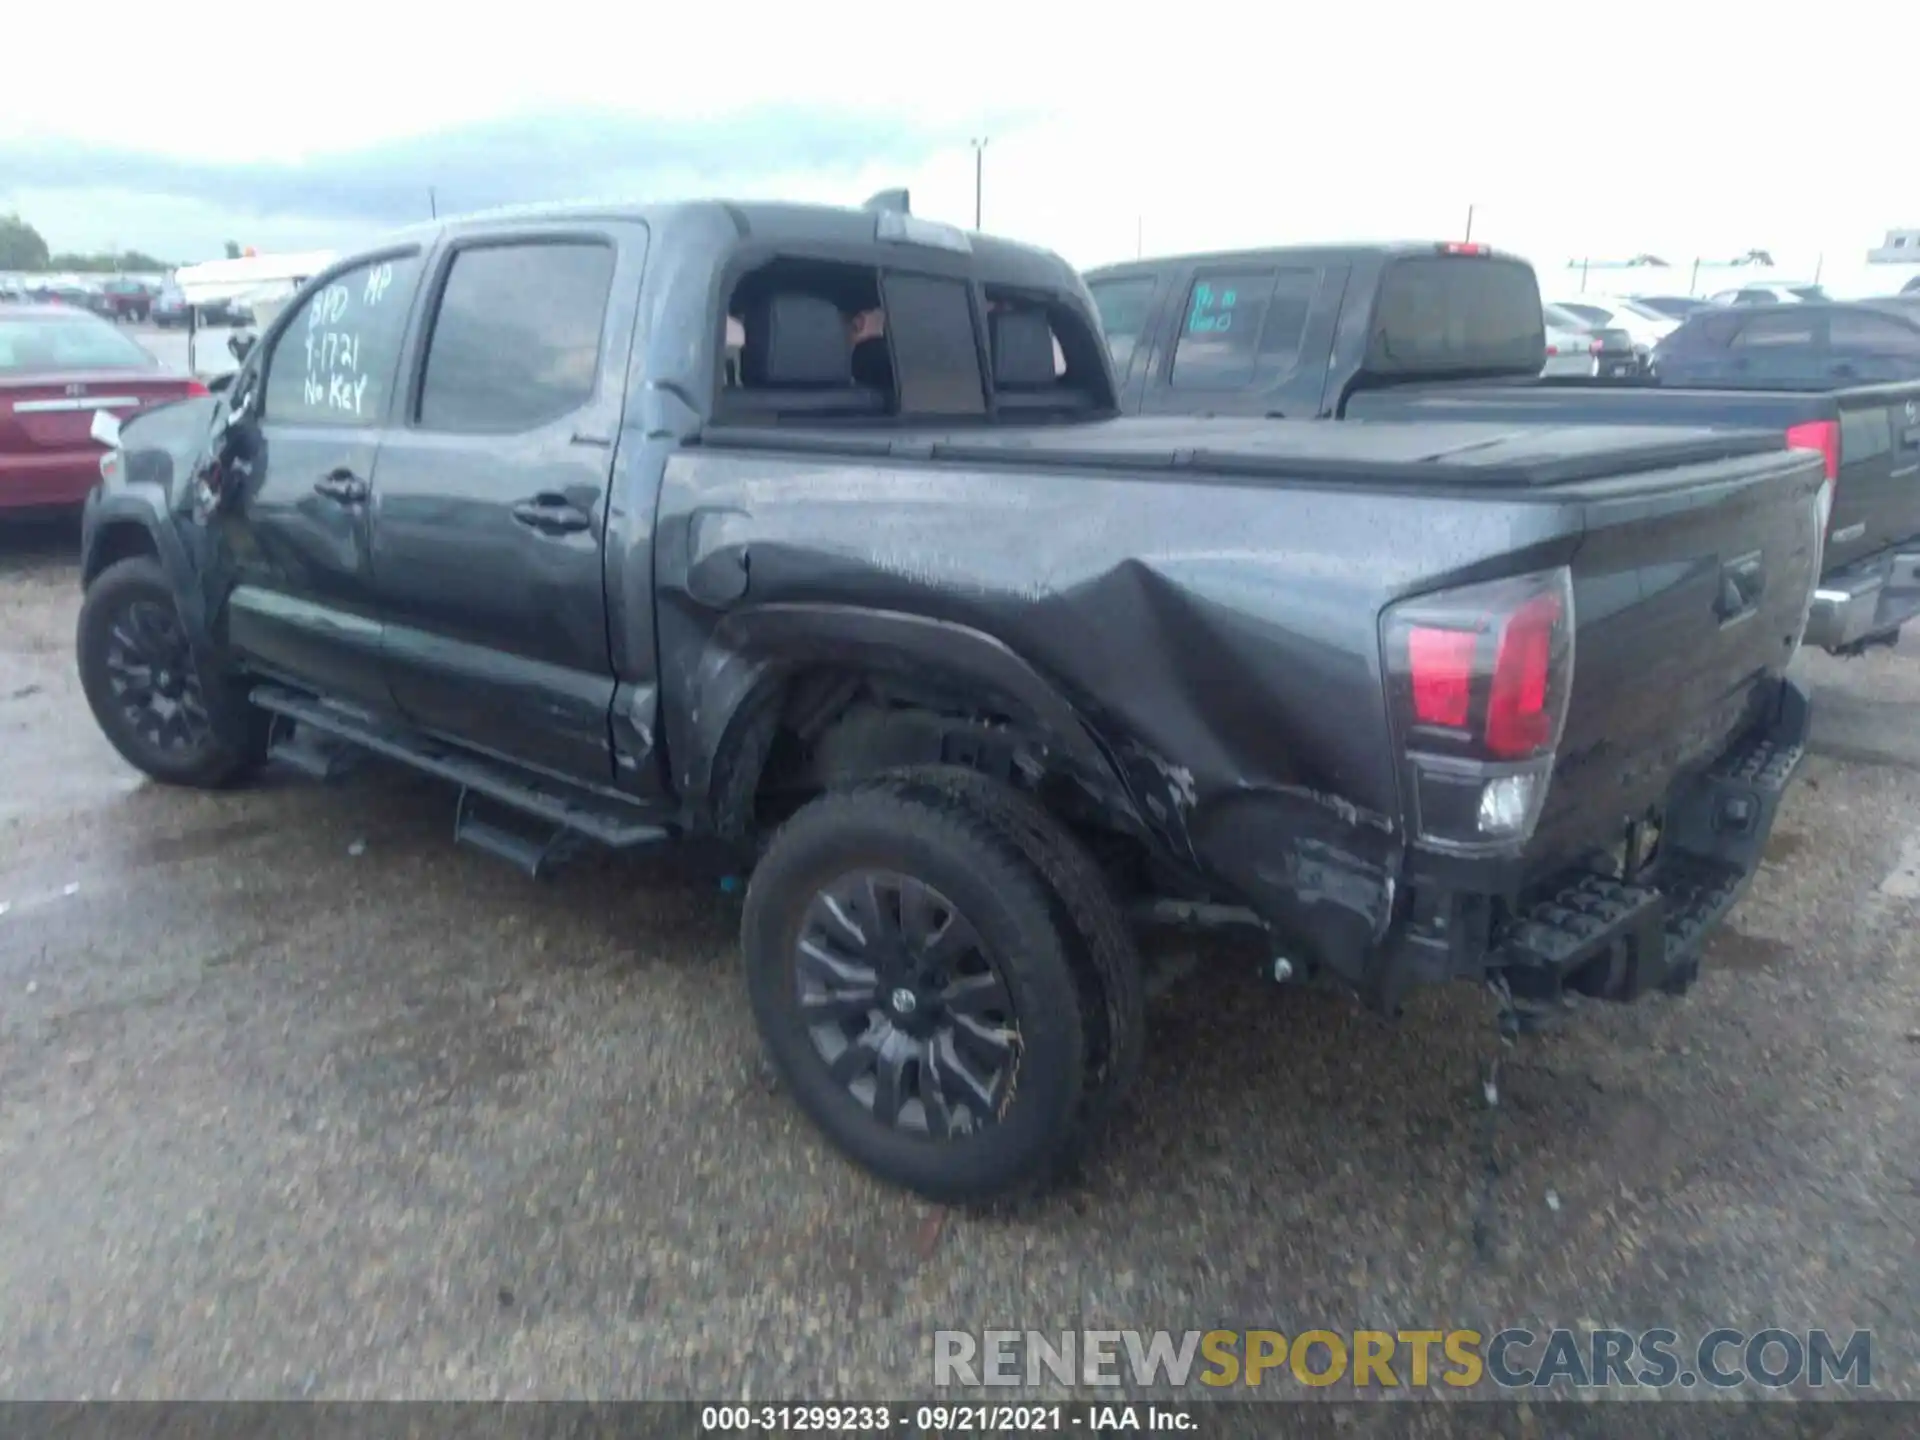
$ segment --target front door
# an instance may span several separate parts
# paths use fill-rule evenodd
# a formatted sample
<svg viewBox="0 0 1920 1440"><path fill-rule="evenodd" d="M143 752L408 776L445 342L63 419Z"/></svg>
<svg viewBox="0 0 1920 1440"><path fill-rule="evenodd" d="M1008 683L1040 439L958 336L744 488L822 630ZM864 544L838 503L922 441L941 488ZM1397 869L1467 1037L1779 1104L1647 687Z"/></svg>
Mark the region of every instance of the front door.
<svg viewBox="0 0 1920 1440"><path fill-rule="evenodd" d="M217 569L229 586L224 610L227 641L249 668L368 709L392 710L381 662L380 628L370 574L369 500L379 437L394 393L400 351L423 265L417 250L397 250L335 274L313 288L275 325L229 391L231 420L221 446L222 505L209 524L226 563Z"/></svg>
<svg viewBox="0 0 1920 1440"><path fill-rule="evenodd" d="M645 232L624 228L545 227L489 233L458 242L438 260L406 411L384 438L375 476L373 571L381 607L389 686L407 719L426 731L571 778L611 785L615 776L608 718L615 690L602 564L610 476L621 417Z"/></svg>

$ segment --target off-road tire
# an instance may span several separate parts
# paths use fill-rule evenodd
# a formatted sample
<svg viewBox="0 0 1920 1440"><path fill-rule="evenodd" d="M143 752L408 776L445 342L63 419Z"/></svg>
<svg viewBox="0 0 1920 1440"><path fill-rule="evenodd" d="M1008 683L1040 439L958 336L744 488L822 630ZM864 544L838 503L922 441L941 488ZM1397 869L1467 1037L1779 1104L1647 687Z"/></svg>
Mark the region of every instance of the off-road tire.
<svg viewBox="0 0 1920 1440"><path fill-rule="evenodd" d="M1132 931L1099 864L1068 828L1032 796L983 774L955 766L927 766L896 772L889 781L896 794L939 796L963 802L1015 846L1050 889L1058 923L1067 937L1086 1022L1087 1057L1082 1094L1082 1124L1076 1133L1082 1152L1120 1107L1139 1076L1146 1046L1144 966Z"/></svg>
<svg viewBox="0 0 1920 1440"><path fill-rule="evenodd" d="M838 1148L880 1178L941 1203L977 1204L1042 1187L1073 1148L1082 1113L1086 1029L1069 946L1047 887L1015 845L963 798L909 793L882 779L824 795L801 809L777 832L754 871L743 907L742 946L750 1001L768 1055L790 1095ZM977 932L1014 1004L1019 1033L1013 1085L995 1122L970 1134L938 1139L905 1131L880 1120L833 1077L811 1038L798 998L796 951L805 916L816 895L846 874L865 869L893 871L937 888Z"/></svg>
<svg viewBox="0 0 1920 1440"><path fill-rule="evenodd" d="M142 556L120 560L103 571L85 591L76 632L76 658L82 686L97 723L116 750L127 762L158 782L207 790L235 784L255 772L265 762L268 740L268 716L248 705L234 681L211 671L196 652L189 657L207 723L191 741L175 749L159 745L138 730L116 694L108 657L115 626L124 623L136 605L157 606L185 631L174 595L157 560Z"/></svg>

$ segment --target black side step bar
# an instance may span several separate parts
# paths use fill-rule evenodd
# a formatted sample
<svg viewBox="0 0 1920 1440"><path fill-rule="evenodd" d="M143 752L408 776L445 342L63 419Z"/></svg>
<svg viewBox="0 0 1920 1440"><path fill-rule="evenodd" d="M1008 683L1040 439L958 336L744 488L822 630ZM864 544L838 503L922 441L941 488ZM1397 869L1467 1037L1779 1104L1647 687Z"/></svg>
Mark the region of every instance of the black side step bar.
<svg viewBox="0 0 1920 1440"><path fill-rule="evenodd" d="M559 856L561 834L541 846L471 815L468 795L477 795L545 822L559 832L584 837L611 848L633 848L669 838L668 829L637 817L626 799L521 770L505 763L462 751L420 735L388 728L368 718L276 686L259 686L249 696L254 705L328 737L398 761L461 786L463 793L455 834L534 873ZM328 765L306 766L277 747L276 753L309 773L332 773ZM289 740L284 749L303 748Z"/></svg>

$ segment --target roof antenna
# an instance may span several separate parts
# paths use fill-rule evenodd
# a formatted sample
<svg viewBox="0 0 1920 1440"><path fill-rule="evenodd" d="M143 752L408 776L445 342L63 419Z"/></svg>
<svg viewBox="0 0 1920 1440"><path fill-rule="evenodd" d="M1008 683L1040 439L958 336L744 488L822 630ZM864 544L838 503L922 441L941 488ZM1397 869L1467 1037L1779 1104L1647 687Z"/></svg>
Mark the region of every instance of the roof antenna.
<svg viewBox="0 0 1920 1440"><path fill-rule="evenodd" d="M904 188L878 192L866 200L861 207L863 210L884 213L910 214L909 190Z"/></svg>

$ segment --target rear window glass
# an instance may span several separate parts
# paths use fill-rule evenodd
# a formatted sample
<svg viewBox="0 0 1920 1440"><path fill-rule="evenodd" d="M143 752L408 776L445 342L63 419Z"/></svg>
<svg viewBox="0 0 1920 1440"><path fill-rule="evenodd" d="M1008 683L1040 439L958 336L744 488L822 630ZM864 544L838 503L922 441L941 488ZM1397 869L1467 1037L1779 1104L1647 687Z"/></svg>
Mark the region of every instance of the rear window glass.
<svg viewBox="0 0 1920 1440"><path fill-rule="evenodd" d="M1529 266L1509 261L1439 255L1407 258L1391 263L1383 278L1369 343L1367 369L1374 374L1397 375L1421 372L1538 371L1544 355L1543 310L1537 284Z"/></svg>
<svg viewBox="0 0 1920 1440"><path fill-rule="evenodd" d="M110 323L82 315L73 316L0 318L0 372L20 374L44 371L91 369L119 369L132 370L157 368L155 359Z"/></svg>

